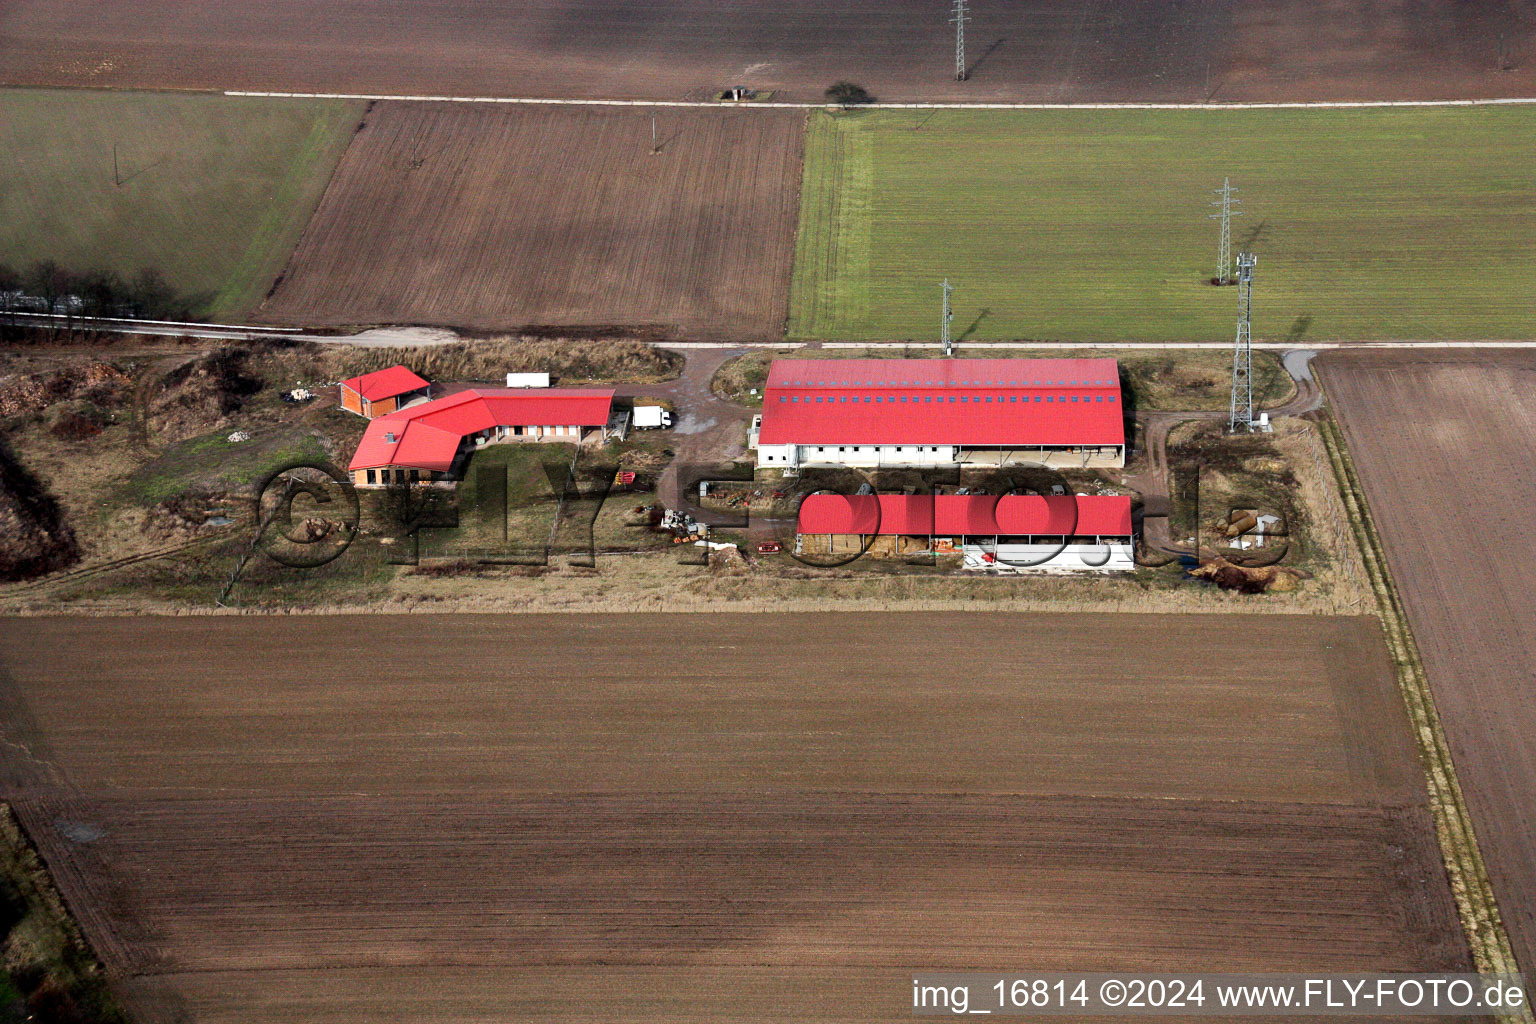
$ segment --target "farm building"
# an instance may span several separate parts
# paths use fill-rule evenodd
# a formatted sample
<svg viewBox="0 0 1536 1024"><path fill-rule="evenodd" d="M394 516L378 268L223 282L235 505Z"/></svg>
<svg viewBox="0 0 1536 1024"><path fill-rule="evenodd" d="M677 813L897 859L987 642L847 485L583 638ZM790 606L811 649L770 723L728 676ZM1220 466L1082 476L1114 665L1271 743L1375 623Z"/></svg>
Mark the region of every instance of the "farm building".
<svg viewBox="0 0 1536 1024"><path fill-rule="evenodd" d="M947 495L842 495L819 493L808 496L799 507L796 551L807 554L854 555L866 550L875 555L926 552L960 552L966 568L993 571L1128 571L1134 569L1131 498L1125 496Z"/></svg>
<svg viewBox="0 0 1536 1024"><path fill-rule="evenodd" d="M377 487L395 483L424 483L459 480L470 453L477 447L494 442L553 440L575 443L608 438L612 426L613 389L568 389L478 388L460 392L376 418L369 425L348 467L356 486Z"/></svg>
<svg viewBox="0 0 1536 1024"><path fill-rule="evenodd" d="M430 398L430 383L401 364L386 369L350 378L340 383L340 404L343 409L371 419L392 413L417 398Z"/></svg>
<svg viewBox="0 0 1536 1024"><path fill-rule="evenodd" d="M765 387L763 411L752 431L758 467L794 471L812 465L867 467L961 465L1005 465L1024 462L1077 467L1123 467L1125 450L1124 414L1116 360L1100 359L940 359L774 360Z"/></svg>

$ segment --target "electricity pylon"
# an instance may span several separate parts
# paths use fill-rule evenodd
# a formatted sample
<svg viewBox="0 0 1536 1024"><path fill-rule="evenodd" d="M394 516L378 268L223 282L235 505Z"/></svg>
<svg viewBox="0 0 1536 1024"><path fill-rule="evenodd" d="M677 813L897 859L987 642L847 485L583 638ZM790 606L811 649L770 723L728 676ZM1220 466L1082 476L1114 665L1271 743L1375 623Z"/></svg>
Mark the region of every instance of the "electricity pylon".
<svg viewBox="0 0 1536 1024"><path fill-rule="evenodd" d="M1214 190L1214 194L1221 197L1210 205L1220 207L1220 212L1209 214L1211 218L1220 220L1220 235L1215 283L1223 286L1229 281L1232 273L1230 219L1234 215L1238 215L1242 212L1231 208L1236 204L1240 204L1241 200L1232 198L1238 190L1231 187L1229 177L1220 189Z"/></svg>
<svg viewBox="0 0 1536 1024"><path fill-rule="evenodd" d="M953 345L951 335L951 325L953 318L953 313L951 303L951 294L953 289L946 277L941 286L942 299L941 338L943 356L948 357L953 355Z"/></svg>
<svg viewBox="0 0 1536 1024"><path fill-rule="evenodd" d="M967 11L967 0L954 0L951 22L956 26L955 57L955 75L957 81L964 81L967 77L967 68L965 54L965 23L970 20Z"/></svg>
<svg viewBox="0 0 1536 1024"><path fill-rule="evenodd" d="M1251 316L1251 296L1253 275L1256 258L1253 253L1240 253L1237 260L1237 269L1239 293L1239 314L1234 352L1232 388L1228 432L1251 431L1254 425L1252 379Z"/></svg>

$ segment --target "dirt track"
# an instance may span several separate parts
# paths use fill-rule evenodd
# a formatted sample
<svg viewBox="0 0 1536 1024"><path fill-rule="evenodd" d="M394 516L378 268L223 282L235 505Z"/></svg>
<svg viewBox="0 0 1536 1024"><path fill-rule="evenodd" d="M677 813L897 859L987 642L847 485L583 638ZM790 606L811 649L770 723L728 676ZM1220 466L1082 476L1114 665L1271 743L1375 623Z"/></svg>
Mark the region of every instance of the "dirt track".
<svg viewBox="0 0 1536 1024"><path fill-rule="evenodd" d="M487 1004L512 1005L516 1020L890 1019L913 967L1014 963L1043 968L1424 969L1464 964L1467 955L1422 802L1423 790L1377 628L1370 618L928 615L71 619L0 620L5 786L126 991L153 1021L186 1009L197 1020L483 1020ZM441 993L442 1006L386 999L404 984L398 969ZM782 999L858 994L842 1019ZM549 996L556 984L579 985L574 1006Z"/></svg>
<svg viewBox="0 0 1536 1024"><path fill-rule="evenodd" d="M968 36L969 82L955 83L947 4L920 0L738 2L590 0L457 4L388 0L273 0L259 4L222 0L191 5L175 0L115 0L110 4L81 4L76 0L13 0L0 7L0 80L7 84L329 91L466 95L702 99L730 84L772 89L783 99L819 101L827 84L851 78L888 100L1160 101L1456 98L1536 94L1535 16L1530 0L1447 3L1431 0L1286 0L1263 4L1226 0L1145 0L1030 0L976 7Z"/></svg>
<svg viewBox="0 0 1536 1024"><path fill-rule="evenodd" d="M664 111L657 119L660 154L651 156L651 116L642 111L382 103L375 106L343 159L273 294L257 319L318 325L409 322L492 329L536 325L658 326L692 336L769 339L783 335L798 201L802 118L795 112Z"/></svg>
<svg viewBox="0 0 1536 1024"><path fill-rule="evenodd" d="M1536 355L1488 352L1473 355L1379 354L1327 354L1318 360L1323 382L1339 415L1422 655L1494 887L1521 968L1536 970L1536 718L1536 604L1530 598L1536 563L1529 537L1536 485L1530 474L1532 437L1536 437Z"/></svg>

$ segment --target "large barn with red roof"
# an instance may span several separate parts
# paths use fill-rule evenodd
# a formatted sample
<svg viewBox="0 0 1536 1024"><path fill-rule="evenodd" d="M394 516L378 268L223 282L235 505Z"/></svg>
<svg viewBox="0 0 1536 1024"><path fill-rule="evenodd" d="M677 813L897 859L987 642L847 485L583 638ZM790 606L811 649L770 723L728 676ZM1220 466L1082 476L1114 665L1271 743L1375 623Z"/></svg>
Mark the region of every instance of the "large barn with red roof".
<svg viewBox="0 0 1536 1024"><path fill-rule="evenodd" d="M762 416L752 429L758 467L794 471L810 465L883 466L1000 465L1029 462L1059 467L1121 467L1125 457L1125 415L1117 363L1111 358L1082 359L922 359L774 360L766 383Z"/></svg>

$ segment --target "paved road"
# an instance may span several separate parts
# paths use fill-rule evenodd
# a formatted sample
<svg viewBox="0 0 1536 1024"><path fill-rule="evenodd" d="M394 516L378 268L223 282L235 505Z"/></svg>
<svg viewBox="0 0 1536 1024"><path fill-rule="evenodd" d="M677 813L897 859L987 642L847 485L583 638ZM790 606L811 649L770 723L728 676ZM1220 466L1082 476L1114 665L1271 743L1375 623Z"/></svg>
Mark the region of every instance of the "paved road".
<svg viewBox="0 0 1536 1024"><path fill-rule="evenodd" d="M1536 104L1536 98L1500 98L1437 100L1296 101L1210 103L1104 102L1058 103L1022 102L877 102L864 105L861 109L1080 110L1196 110L1223 111L1257 109L1342 109L1388 107L1443 107ZM519 105L750 109L839 109L836 104L805 102L759 101L729 103L716 100L653 100L460 96L437 94L401 94L225 90L224 95L234 97L285 99L321 99Z"/></svg>
<svg viewBox="0 0 1536 1024"><path fill-rule="evenodd" d="M16 324L122 333L228 340L251 340L261 338L283 338L327 344L347 344L371 347L402 347L445 344L469 340L446 328L401 326L376 328L349 335L307 333L303 329L247 325L227 325L191 322L115 319L86 319L18 313L10 315ZM974 342L956 343L957 351L976 352L998 349L1065 350L1231 350L1231 341L1121 342ZM1306 351L1393 349L1509 349L1536 348L1536 339L1496 340L1393 339L1369 341L1340 340L1307 342ZM721 350L772 349L799 346L801 342L707 342L657 341L658 346L680 350L707 349ZM938 349L939 342L811 342L806 346L830 349ZM1297 350L1295 343L1254 341L1255 349L1287 352Z"/></svg>

